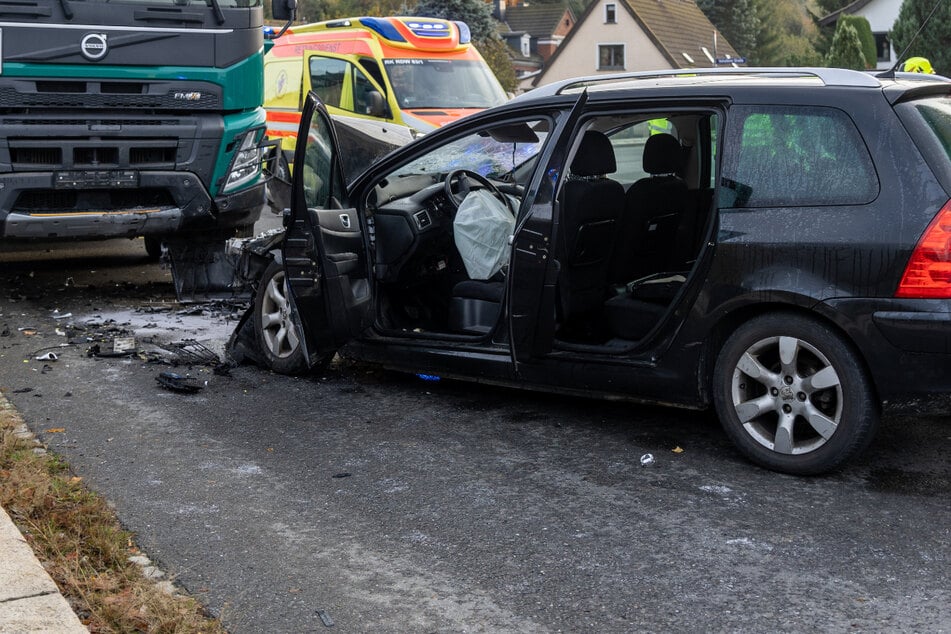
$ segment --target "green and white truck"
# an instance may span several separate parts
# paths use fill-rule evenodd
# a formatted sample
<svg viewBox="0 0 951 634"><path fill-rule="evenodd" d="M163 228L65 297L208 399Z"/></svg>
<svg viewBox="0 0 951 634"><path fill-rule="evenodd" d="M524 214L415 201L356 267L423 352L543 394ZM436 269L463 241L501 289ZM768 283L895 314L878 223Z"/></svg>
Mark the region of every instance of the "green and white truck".
<svg viewBox="0 0 951 634"><path fill-rule="evenodd" d="M173 255L179 290L187 290L203 275L186 269L208 265L207 246L231 236L248 234L265 204L265 112L262 108L264 39L262 0L0 0L0 240L78 240L144 236L149 254L158 256L161 243L178 246ZM292 13L293 0L277 0L280 14Z"/></svg>

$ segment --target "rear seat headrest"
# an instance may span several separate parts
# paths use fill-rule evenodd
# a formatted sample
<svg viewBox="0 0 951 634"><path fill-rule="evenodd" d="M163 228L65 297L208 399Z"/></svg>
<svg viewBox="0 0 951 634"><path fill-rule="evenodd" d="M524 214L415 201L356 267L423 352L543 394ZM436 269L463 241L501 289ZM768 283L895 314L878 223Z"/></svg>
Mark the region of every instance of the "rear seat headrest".
<svg viewBox="0 0 951 634"><path fill-rule="evenodd" d="M670 174L678 174L681 170L683 159L682 148L677 138L670 134L662 133L650 136L645 144L643 156L643 169L651 175Z"/></svg>

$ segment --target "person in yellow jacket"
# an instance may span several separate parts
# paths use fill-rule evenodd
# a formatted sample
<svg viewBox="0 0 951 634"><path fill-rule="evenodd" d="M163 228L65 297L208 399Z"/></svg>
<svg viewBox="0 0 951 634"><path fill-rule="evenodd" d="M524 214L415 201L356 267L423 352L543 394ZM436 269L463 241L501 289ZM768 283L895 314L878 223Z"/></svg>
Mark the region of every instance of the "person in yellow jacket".
<svg viewBox="0 0 951 634"><path fill-rule="evenodd" d="M936 74L929 60L923 57L912 57L906 60L902 68L903 72L909 72L931 74Z"/></svg>

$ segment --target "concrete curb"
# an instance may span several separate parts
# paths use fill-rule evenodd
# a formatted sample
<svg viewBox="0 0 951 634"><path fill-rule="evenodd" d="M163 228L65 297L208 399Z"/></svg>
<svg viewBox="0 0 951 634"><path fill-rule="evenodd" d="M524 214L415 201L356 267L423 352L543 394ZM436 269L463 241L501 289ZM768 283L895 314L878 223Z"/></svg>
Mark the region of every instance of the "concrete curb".
<svg viewBox="0 0 951 634"><path fill-rule="evenodd" d="M50 632L60 634L88 634L88 629L84 627L5 510L0 507L0 634L13 634Z"/></svg>

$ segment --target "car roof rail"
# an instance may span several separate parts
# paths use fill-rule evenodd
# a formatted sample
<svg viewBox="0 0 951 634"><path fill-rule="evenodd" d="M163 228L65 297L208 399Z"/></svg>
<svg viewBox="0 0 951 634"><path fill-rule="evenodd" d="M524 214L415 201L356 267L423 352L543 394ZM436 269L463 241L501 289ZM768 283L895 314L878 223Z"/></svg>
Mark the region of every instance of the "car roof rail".
<svg viewBox="0 0 951 634"><path fill-rule="evenodd" d="M579 77L560 81L537 88L547 94L557 95L590 87L610 87L610 83L620 83L635 80L641 80L673 78L745 77L765 77L788 78L813 77L819 79L824 85L832 86L879 88L883 85L876 77L860 71L835 68L811 67L732 67L726 68L680 69L650 71Z"/></svg>

